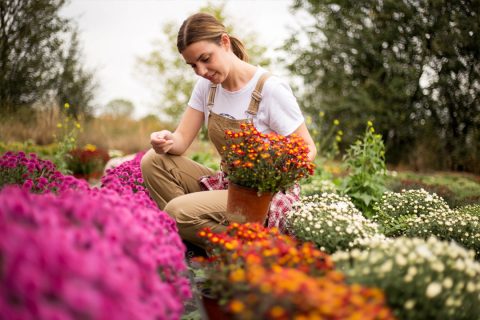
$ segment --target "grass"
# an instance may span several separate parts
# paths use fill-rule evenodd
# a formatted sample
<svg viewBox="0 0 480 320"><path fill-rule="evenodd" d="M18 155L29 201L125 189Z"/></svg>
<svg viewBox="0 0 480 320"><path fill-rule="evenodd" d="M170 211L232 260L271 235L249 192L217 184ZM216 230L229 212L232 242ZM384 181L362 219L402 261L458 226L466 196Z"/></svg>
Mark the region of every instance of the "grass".
<svg viewBox="0 0 480 320"><path fill-rule="evenodd" d="M77 119L81 127L77 140L77 145L81 147L87 144L92 144L100 148L107 150L119 150L126 154L135 153L149 148L150 144L150 133L164 129L173 129L172 125L160 121L157 117L151 115L140 119L136 120L125 117L112 117L104 116L86 119L84 118ZM62 115L54 108L37 110L19 111L13 115L1 115L4 120L0 124L0 142L4 145L20 145L26 142L31 145L42 146L51 145L55 143L55 134L60 133L56 125L62 122Z"/></svg>
<svg viewBox="0 0 480 320"><path fill-rule="evenodd" d="M468 173L460 172L418 172L407 170L400 171L390 171L386 181L386 188L397 193L403 189L417 189L422 188L430 192L435 193L444 198L451 208L454 208L470 204L475 204L480 203L480 176ZM302 193L306 195L319 192L332 190L335 185L330 182L332 181L338 184L346 173L342 169L341 163L337 161L329 161L322 164L322 169L316 171L324 174L323 176L317 175L311 178L308 183L303 184Z"/></svg>
<svg viewBox="0 0 480 320"><path fill-rule="evenodd" d="M407 171L398 172L396 176L389 176L387 183L387 187L393 191L399 191L402 189L414 189L423 188L430 192L435 192L447 202L451 208L454 208L470 204L480 203L480 177L469 173L451 172L444 172L422 173Z"/></svg>

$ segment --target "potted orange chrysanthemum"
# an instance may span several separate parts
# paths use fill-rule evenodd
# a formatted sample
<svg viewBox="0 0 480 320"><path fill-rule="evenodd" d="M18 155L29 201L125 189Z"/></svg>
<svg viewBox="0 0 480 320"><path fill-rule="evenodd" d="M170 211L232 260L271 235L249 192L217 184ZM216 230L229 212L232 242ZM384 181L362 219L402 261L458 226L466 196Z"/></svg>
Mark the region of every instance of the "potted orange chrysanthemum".
<svg viewBox="0 0 480 320"><path fill-rule="evenodd" d="M195 258L197 262L204 272L205 280L196 284L202 294L203 307L210 319L292 319L296 318L335 319L350 319L356 316L365 319L393 319L393 315L386 305L383 293L379 289L363 287L357 284L351 285L347 283L343 274L335 269L331 256L319 251L312 242L298 242L292 237L281 233L275 228L266 228L259 224L239 224L233 223L223 233L215 233L207 228L198 234L205 240L209 254L209 258Z"/></svg>
<svg viewBox="0 0 480 320"><path fill-rule="evenodd" d="M223 157L225 164L224 169L228 175L229 185L227 211L244 215L246 221L263 223L268 213L268 208L273 195L278 192L287 190L300 180L314 173L314 165L308 158L309 149L302 138L295 134L284 136L274 133L265 134L261 133L250 123L243 123L238 131L226 130L226 144L224 148ZM247 205L255 205L255 208L248 208Z"/></svg>

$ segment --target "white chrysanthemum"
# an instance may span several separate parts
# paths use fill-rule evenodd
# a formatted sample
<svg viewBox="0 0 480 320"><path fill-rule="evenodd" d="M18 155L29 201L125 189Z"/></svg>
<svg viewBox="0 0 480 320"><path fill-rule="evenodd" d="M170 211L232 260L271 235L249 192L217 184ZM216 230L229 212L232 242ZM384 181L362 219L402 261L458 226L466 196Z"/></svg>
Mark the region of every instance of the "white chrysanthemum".
<svg viewBox="0 0 480 320"><path fill-rule="evenodd" d="M442 285L436 282L431 282L426 289L426 295L428 298L432 298L440 294L442 290Z"/></svg>
<svg viewBox="0 0 480 320"><path fill-rule="evenodd" d="M398 236L404 234L406 226L410 226L411 223L403 221L404 217L413 219L417 217L437 212L442 212L451 211L446 202L438 195L429 193L423 189L417 190L403 190L399 193L393 192L386 192L375 206L375 212L374 219L385 227L387 236Z"/></svg>
<svg viewBox="0 0 480 320"><path fill-rule="evenodd" d="M411 217L406 219L405 224L409 226L405 230L404 235L411 237L422 237L426 238L433 235L445 240L452 240L460 244L464 247L468 249L474 250L477 257L480 257L480 216L473 215L467 212L447 210L445 211L437 211L417 217ZM473 233L472 230L478 230Z"/></svg>
<svg viewBox="0 0 480 320"><path fill-rule="evenodd" d="M365 218L355 207L348 197L338 195L329 193L323 193L320 195L315 195L302 198L302 200L294 204L293 208L287 215L287 226L291 233L301 240L314 242L320 248L324 248L326 252L330 253L340 250L349 250L356 247L361 247L365 239L376 238L382 238L378 230L378 225L374 222ZM319 230L315 233L311 230Z"/></svg>
<svg viewBox="0 0 480 320"><path fill-rule="evenodd" d="M448 289L452 288L453 284L453 280L449 277L447 277L443 280L442 285L447 289Z"/></svg>
<svg viewBox="0 0 480 320"><path fill-rule="evenodd" d="M389 304L393 306L399 319L418 319L445 318L445 315L455 315L456 318L465 319L477 318L480 310L480 263L474 259L475 255L471 250L466 250L454 242L441 241L434 236L427 239L401 237L387 241L374 241L364 242L369 246L363 250L357 249L347 252L342 251L334 253L332 257L338 269L344 272L349 282L378 287L384 290Z"/></svg>
<svg viewBox="0 0 480 320"><path fill-rule="evenodd" d="M412 309L415 305L415 301L411 299L410 299L406 301L404 305L404 308L410 310L408 309Z"/></svg>

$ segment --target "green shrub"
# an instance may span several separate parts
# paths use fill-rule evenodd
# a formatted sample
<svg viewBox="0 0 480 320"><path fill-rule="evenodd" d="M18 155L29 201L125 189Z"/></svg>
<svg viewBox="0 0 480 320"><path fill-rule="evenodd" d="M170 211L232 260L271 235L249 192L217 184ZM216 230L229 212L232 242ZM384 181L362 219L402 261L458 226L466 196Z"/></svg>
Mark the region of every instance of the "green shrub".
<svg viewBox="0 0 480 320"><path fill-rule="evenodd" d="M218 170L220 169L220 165L217 159L212 156L211 153L203 152L195 152L190 155L191 159L213 170Z"/></svg>
<svg viewBox="0 0 480 320"><path fill-rule="evenodd" d="M81 127L79 122L75 121L72 116L68 114L66 110L70 108L70 104L66 103L64 105L65 113L61 121L57 125L58 133L55 134L54 138L57 143L58 147L52 159L58 170L64 174L70 174L71 172L68 168L68 162L71 158L70 152L76 148L78 135L80 131Z"/></svg>
<svg viewBox="0 0 480 320"><path fill-rule="evenodd" d="M342 183L341 193L349 195L356 207L362 211L365 216L371 217L373 213L373 205L382 195L385 190L385 178L386 174L385 157L385 149L381 135L375 133L372 123L369 121L364 135L362 140L357 140L347 151L344 157L345 167L349 173Z"/></svg>

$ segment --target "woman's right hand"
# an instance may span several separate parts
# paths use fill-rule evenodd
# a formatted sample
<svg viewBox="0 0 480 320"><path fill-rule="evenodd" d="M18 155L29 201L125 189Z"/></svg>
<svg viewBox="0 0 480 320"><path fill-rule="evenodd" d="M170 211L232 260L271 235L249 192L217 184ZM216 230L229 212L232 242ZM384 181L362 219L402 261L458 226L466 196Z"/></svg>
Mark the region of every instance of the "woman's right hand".
<svg viewBox="0 0 480 320"><path fill-rule="evenodd" d="M150 140L151 138L150 142L152 146L156 153L160 154L164 154L168 152L173 146L173 133L167 130L164 130L160 131L151 133Z"/></svg>

